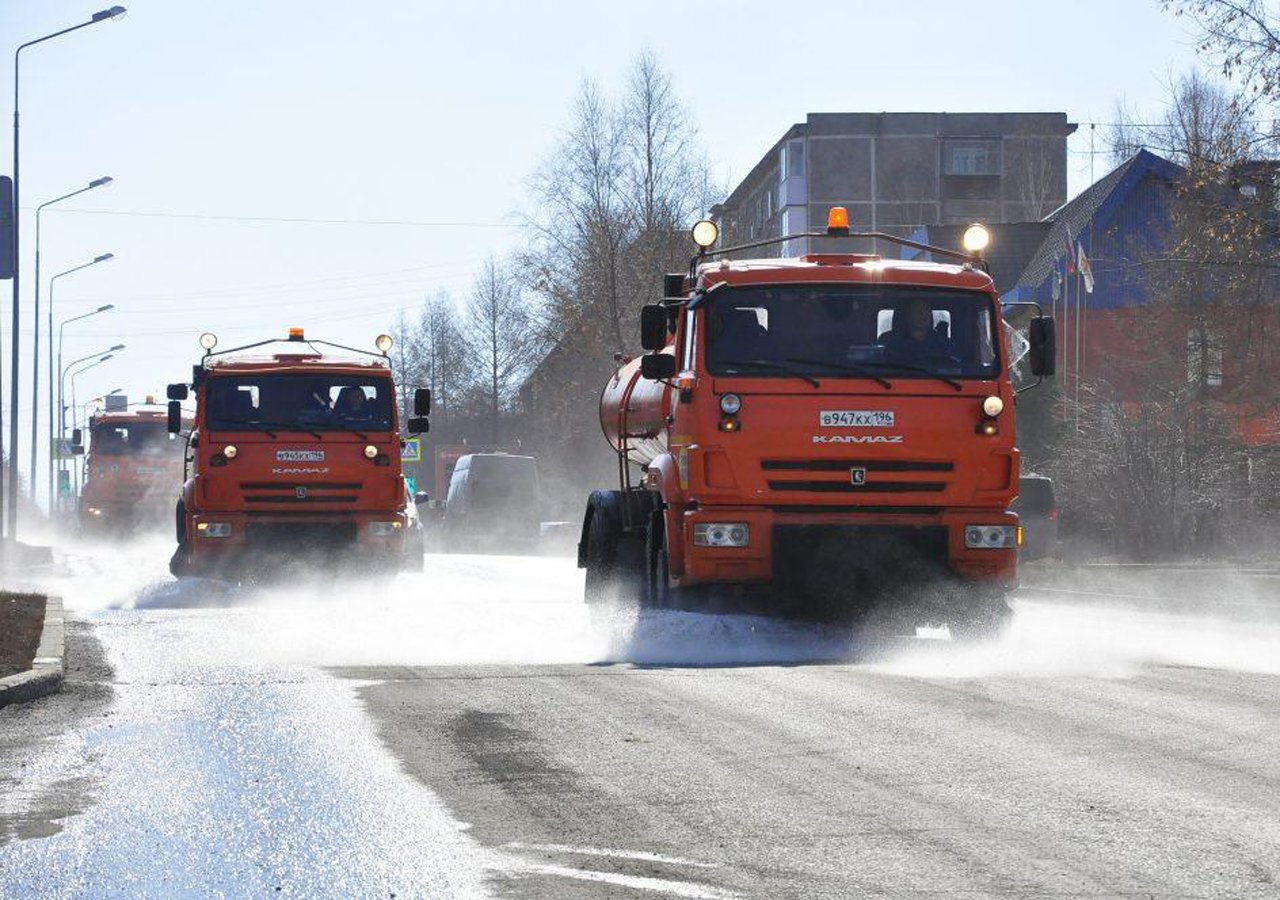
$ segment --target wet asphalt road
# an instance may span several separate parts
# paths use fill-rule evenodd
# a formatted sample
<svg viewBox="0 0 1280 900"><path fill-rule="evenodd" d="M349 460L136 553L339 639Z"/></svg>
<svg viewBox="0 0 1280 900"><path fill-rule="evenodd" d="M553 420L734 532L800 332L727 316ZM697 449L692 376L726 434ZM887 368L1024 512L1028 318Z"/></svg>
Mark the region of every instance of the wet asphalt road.
<svg viewBox="0 0 1280 900"><path fill-rule="evenodd" d="M1270 602L1233 594L1217 613L1120 609L1051 591L1024 594L1013 633L996 646L958 648L943 640L907 641L871 655L834 631L743 616L617 613L592 619L578 601L579 577L566 559L432 558L432 576L403 576L391 588L356 583L235 591L206 583L173 584L148 548L75 552L55 586L84 623L71 633L72 680L63 696L0 712L0 897L198 896L395 897L1280 897L1280 613Z"/></svg>

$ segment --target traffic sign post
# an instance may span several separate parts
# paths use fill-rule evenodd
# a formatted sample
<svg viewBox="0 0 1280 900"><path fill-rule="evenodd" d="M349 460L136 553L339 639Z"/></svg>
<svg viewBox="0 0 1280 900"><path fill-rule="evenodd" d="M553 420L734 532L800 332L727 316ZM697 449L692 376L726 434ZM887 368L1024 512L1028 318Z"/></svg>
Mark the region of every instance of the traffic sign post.
<svg viewBox="0 0 1280 900"><path fill-rule="evenodd" d="M422 459L422 439L419 437L411 437L404 439L401 457L402 462L420 462Z"/></svg>

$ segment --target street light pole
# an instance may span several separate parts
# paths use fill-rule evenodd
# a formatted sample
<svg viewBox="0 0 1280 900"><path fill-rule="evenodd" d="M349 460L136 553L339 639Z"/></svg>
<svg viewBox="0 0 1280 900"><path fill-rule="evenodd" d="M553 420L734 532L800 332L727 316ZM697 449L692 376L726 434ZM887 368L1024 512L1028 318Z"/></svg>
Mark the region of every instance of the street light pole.
<svg viewBox="0 0 1280 900"><path fill-rule="evenodd" d="M54 412L53 348L52 344L54 297L54 291L57 279L97 264L115 258L111 252L95 257L92 261L59 273L50 279L48 304L49 332L49 457L47 474L49 489L50 507L52 511L54 471L53 456L53 441L55 433ZM64 321L59 328L58 364L61 368L62 330L67 323L91 316L114 308L114 304L106 304L91 312ZM35 455L33 450L33 472L34 474ZM61 396L59 392L57 401L61 404Z"/></svg>
<svg viewBox="0 0 1280 900"><path fill-rule="evenodd" d="M13 157L12 171L14 216L12 245L14 266L12 282L12 320L9 449L8 478L5 491L7 503L5 522L8 538L15 539L17 530L18 468L17 464L20 332L20 173L19 84L21 52L27 48L100 22L116 19L125 13L125 7L114 6L93 14L89 20L24 43L18 46L14 54ZM0 441L0 453L4 447Z"/></svg>
<svg viewBox="0 0 1280 900"><path fill-rule="evenodd" d="M34 505L37 491L38 410L40 337L40 314L41 278L40 256L41 214L44 208L93 189L111 184L113 180L109 175L90 182L87 186L60 196L37 206L35 229L33 333L31 456L30 481L30 497ZM47 364L49 375L49 404L50 426L52 422L53 404L52 305L47 311L49 350ZM52 479L52 464L48 471Z"/></svg>
<svg viewBox="0 0 1280 900"><path fill-rule="evenodd" d="M59 434L60 440L65 435L66 429L65 415L67 408L63 401L65 383L67 372L81 363L91 360L95 357L100 357L99 362L104 362L114 353L124 349L124 344L119 344L105 350L90 354L70 362L65 368L60 366L59 373L59 421L60 425Z"/></svg>
<svg viewBox="0 0 1280 900"><path fill-rule="evenodd" d="M73 416L73 429L79 427L78 407L76 403L75 382L78 375L112 359L114 354L108 353L97 360L71 373L70 377L71 385L71 396ZM80 480L80 467L76 466L74 470L74 483L72 489L72 493L75 500L73 510L78 508L78 496Z"/></svg>

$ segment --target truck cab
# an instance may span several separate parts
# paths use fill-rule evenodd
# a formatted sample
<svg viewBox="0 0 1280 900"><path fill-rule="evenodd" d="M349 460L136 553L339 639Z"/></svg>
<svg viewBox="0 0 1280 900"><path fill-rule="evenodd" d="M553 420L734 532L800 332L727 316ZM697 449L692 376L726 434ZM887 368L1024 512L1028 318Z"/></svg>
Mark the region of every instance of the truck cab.
<svg viewBox="0 0 1280 900"><path fill-rule="evenodd" d="M176 515L178 545L170 566L175 574L219 574L274 568L293 561L326 568L337 563L366 571L421 567L408 556L420 548L409 529L395 386L387 356L391 338L380 335L377 354L308 339L296 328L280 352L259 352L275 340L215 355L216 338L205 334L206 358L194 369L195 421L186 438L188 467ZM170 385L170 428L180 427L173 407L187 397L188 385ZM417 392L415 408L429 409L429 393ZM409 420L410 429L426 430L426 415Z"/></svg>
<svg viewBox="0 0 1280 900"><path fill-rule="evenodd" d="M176 495L182 483L184 444L167 431L164 408L147 409L141 403L138 408L98 413L90 418L88 428L88 451L84 461L84 482L78 505L79 525L85 532L127 537L144 528L154 528L167 522Z"/></svg>

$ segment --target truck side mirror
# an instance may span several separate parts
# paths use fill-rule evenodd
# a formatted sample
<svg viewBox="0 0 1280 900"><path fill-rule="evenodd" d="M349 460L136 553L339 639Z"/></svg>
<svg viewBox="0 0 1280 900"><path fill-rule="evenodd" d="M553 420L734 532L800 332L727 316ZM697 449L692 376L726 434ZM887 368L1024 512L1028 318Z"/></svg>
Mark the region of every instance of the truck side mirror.
<svg viewBox="0 0 1280 900"><path fill-rule="evenodd" d="M686 292L684 287L686 278L685 273L668 273L663 275L663 296L669 298L682 298Z"/></svg>
<svg viewBox="0 0 1280 900"><path fill-rule="evenodd" d="M668 319L666 310L661 304L648 304L642 308L640 321L641 345L644 350L651 352L661 350L667 343L667 323Z"/></svg>
<svg viewBox="0 0 1280 900"><path fill-rule="evenodd" d="M83 446L83 431L79 427L72 430L72 444L74 445Z"/></svg>
<svg viewBox="0 0 1280 900"><path fill-rule="evenodd" d="M415 416L408 419L407 428L408 432L413 435L427 433L429 432L429 419L425 416Z"/></svg>
<svg viewBox="0 0 1280 900"><path fill-rule="evenodd" d="M82 456L85 452L85 447L81 444L77 443L72 445L71 449L73 456Z"/></svg>
<svg viewBox="0 0 1280 900"><path fill-rule="evenodd" d="M167 387L167 399L173 401L183 401L188 399L189 394L188 385L179 383L177 384L169 384Z"/></svg>
<svg viewBox="0 0 1280 900"><path fill-rule="evenodd" d="M181 433L182 427L182 419L180 402L175 399L168 402L167 415L167 424L168 432L176 435Z"/></svg>
<svg viewBox="0 0 1280 900"><path fill-rule="evenodd" d="M1055 374L1056 366L1056 326L1053 317L1041 316L1031 319L1028 332L1029 342L1029 363L1032 374L1039 377L1051 376Z"/></svg>
<svg viewBox="0 0 1280 900"><path fill-rule="evenodd" d="M420 388L415 390L414 395L414 407L413 411L415 416L428 416L431 411L431 389Z"/></svg>
<svg viewBox="0 0 1280 900"><path fill-rule="evenodd" d="M673 355L662 353L655 353L642 356L640 366L642 376L647 379L657 381L671 378L676 374L677 364Z"/></svg>

